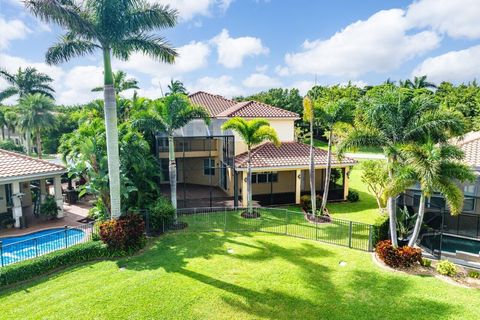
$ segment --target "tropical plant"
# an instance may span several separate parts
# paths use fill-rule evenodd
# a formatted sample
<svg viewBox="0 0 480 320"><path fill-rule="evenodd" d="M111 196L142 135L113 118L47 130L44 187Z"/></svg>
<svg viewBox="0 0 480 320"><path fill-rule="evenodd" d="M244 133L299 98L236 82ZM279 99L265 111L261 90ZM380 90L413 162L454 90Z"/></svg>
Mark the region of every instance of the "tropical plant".
<svg viewBox="0 0 480 320"><path fill-rule="evenodd" d="M406 240L413 229L415 225L416 217L419 215L412 212L411 213L405 205L403 208L398 208L397 215L396 213L397 221L397 229L399 238L403 240Z"/></svg>
<svg viewBox="0 0 480 320"><path fill-rule="evenodd" d="M269 122L263 119L256 119L248 120L238 117L234 117L225 122L222 127L223 130L231 130L237 133L247 146L247 185L248 213L253 215L252 185L251 151L253 147L258 145L266 141L271 141L278 147L280 146L280 142L276 132L270 125Z"/></svg>
<svg viewBox="0 0 480 320"><path fill-rule="evenodd" d="M324 188L320 212L323 213L326 208L326 204L328 200L328 194L330 185L332 154L332 146L334 138L334 127L341 123L351 123L353 120L353 106L348 99L343 99L335 101L331 101L324 103L321 98L314 101L314 113L319 122L328 133L328 141L326 175L324 184Z"/></svg>
<svg viewBox="0 0 480 320"><path fill-rule="evenodd" d="M442 144L437 146L431 140L422 145L411 144L401 148L401 155L404 160L405 165L399 170L393 180L388 192L392 194L396 194L415 184L418 180L421 191L418 215L413 232L408 245L413 246L417 241L423 221L427 199L438 193L444 197L452 215L457 215L462 211L464 197L461 189L457 186L457 182L475 181L476 177L468 165L462 164L464 153L458 147L447 144Z"/></svg>
<svg viewBox="0 0 480 320"><path fill-rule="evenodd" d="M11 137L11 133L14 133L17 125L18 119L18 115L15 111L11 110L7 110L4 114L4 121L8 131L7 135L7 139L10 139Z"/></svg>
<svg viewBox="0 0 480 320"><path fill-rule="evenodd" d="M203 107L192 104L187 95L175 93L157 100L151 101L149 109L141 112L135 115L137 125L146 129L151 128L165 132L168 138L169 150L169 174L171 193L171 201L174 208L177 209L177 196L176 192L177 182L177 175L174 144L174 138L173 134L175 130L181 128L194 119L202 119L206 124L210 122L209 114ZM175 223L177 223L177 216L175 213Z"/></svg>
<svg viewBox="0 0 480 320"><path fill-rule="evenodd" d="M428 76L424 75L419 77L415 76L413 80L408 79L404 81L400 81L400 86L405 88L414 89L434 89L438 87L433 83L427 81L427 77Z"/></svg>
<svg viewBox="0 0 480 320"><path fill-rule="evenodd" d="M40 215L47 217L51 219L56 218L58 214L59 208L56 201L54 196L48 195L40 206Z"/></svg>
<svg viewBox="0 0 480 320"><path fill-rule="evenodd" d="M310 128L309 132L310 140L309 168L310 189L311 195L310 194L311 204L311 209L312 214L316 215L317 206L316 205L316 195L315 174L314 143L313 135L314 119L314 109L312 101L307 95L303 100L303 120L308 123ZM323 211L320 212L323 213Z"/></svg>
<svg viewBox="0 0 480 320"><path fill-rule="evenodd" d="M2 149L16 152L20 153L24 153L24 151L23 146L15 144L12 140L7 139L7 140L0 141L0 149Z"/></svg>
<svg viewBox="0 0 480 320"><path fill-rule="evenodd" d="M387 159L389 180L394 179L394 166L400 162L399 153L399 147L410 143L421 144L430 138L437 142L445 141L451 136L463 133L464 127L463 117L457 112L442 108L428 95L413 96L409 90L402 89L386 84L369 90L366 97L357 108L356 125L350 134L339 144L338 149L340 154L349 148L357 148L361 146L372 146L381 147ZM392 243L395 248L398 244L397 239L395 204L394 196L392 192L387 199L387 209L390 219L390 232L392 239Z"/></svg>
<svg viewBox="0 0 480 320"><path fill-rule="evenodd" d="M0 69L0 77L7 81L10 86L0 92L0 101L15 95L17 95L21 98L29 94L39 93L53 99L53 94L55 91L50 85L53 80L51 77L43 73L38 72L35 68L28 67L25 69L19 68L16 73L10 73L4 69Z"/></svg>
<svg viewBox="0 0 480 320"><path fill-rule="evenodd" d="M5 111L0 109L0 126L2 134L2 140L5 140L5 127L7 123L6 124L5 117Z"/></svg>
<svg viewBox="0 0 480 320"><path fill-rule="evenodd" d="M116 102L111 60L111 55L122 60L127 60L133 52L140 52L151 57L167 63L173 63L177 54L163 38L149 33L157 29L172 27L176 24L177 12L168 7L156 3L152 4L143 0L84 0L55 1L47 0L27 0L24 5L36 16L47 22L56 23L66 30L66 34L54 45L48 49L46 56L47 64L58 64L69 60L75 57L90 54L99 49L103 54L104 72L104 112L105 116L109 180L112 218L117 218L121 215L119 155Z"/></svg>
<svg viewBox="0 0 480 320"><path fill-rule="evenodd" d="M374 195L380 212L382 212L385 210L386 202L386 196L385 192L388 185L388 170L386 162L382 160L367 160L361 163L361 168L363 171L361 178L361 181L366 185L369 192Z"/></svg>
<svg viewBox="0 0 480 320"><path fill-rule="evenodd" d="M35 135L38 158L42 159L42 148L41 135L42 131L51 129L55 124L55 118L52 112L54 107L54 103L52 99L39 93L23 96L20 100L20 111L19 109L20 116L18 120L19 126L27 133L27 140L31 132ZM28 149L26 153L30 153Z"/></svg>
<svg viewBox="0 0 480 320"><path fill-rule="evenodd" d="M127 76L126 72L120 70L118 71L113 73L114 85L115 93L119 94L120 93L127 90L132 89L139 89L138 85L138 81L134 78L127 78ZM99 92L104 90L103 86L99 87L96 87L91 90L93 92Z"/></svg>
<svg viewBox="0 0 480 320"><path fill-rule="evenodd" d="M184 85L181 81L172 79L170 82L170 84L168 86L168 90L169 90L166 94L167 96L173 94L183 94L187 95L188 93Z"/></svg>

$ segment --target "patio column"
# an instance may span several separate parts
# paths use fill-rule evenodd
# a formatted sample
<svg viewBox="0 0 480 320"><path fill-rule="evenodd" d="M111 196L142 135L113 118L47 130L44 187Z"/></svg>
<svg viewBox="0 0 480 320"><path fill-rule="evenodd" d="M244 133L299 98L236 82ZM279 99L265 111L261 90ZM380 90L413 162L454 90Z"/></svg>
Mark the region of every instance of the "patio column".
<svg viewBox="0 0 480 320"><path fill-rule="evenodd" d="M349 192L349 180L348 173L350 168L349 167L345 167L344 170L344 200L346 200Z"/></svg>
<svg viewBox="0 0 480 320"><path fill-rule="evenodd" d="M301 192L301 180L302 170L296 170L295 173L295 204L300 204Z"/></svg>
<svg viewBox="0 0 480 320"><path fill-rule="evenodd" d="M20 183L18 182L13 182L12 185L12 199L13 207L12 209L13 217L15 220L15 225L14 223L15 228L20 228L20 220L23 214L21 200L22 197L21 192Z"/></svg>
<svg viewBox="0 0 480 320"><path fill-rule="evenodd" d="M44 203L45 200L48 193L46 187L46 180L44 179L40 179L40 203Z"/></svg>
<svg viewBox="0 0 480 320"><path fill-rule="evenodd" d="M244 208L248 207L247 187L247 177L248 173L247 171L243 171L242 174L242 207Z"/></svg>
<svg viewBox="0 0 480 320"><path fill-rule="evenodd" d="M58 209L59 208L60 208L57 217L60 218L64 217L63 206L63 199L61 183L61 177L62 176L58 175L54 177L54 194Z"/></svg>

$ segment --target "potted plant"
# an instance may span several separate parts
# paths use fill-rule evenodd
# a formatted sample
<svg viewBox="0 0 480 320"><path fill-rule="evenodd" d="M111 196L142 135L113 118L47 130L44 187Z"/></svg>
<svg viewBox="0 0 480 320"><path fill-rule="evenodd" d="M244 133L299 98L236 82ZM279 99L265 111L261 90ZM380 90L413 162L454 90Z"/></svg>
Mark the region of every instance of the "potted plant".
<svg viewBox="0 0 480 320"><path fill-rule="evenodd" d="M5 228L9 229L13 228L15 223L15 219L11 217L9 218L4 218L6 219L2 220L2 224Z"/></svg>
<svg viewBox="0 0 480 320"><path fill-rule="evenodd" d="M47 196L44 202L41 204L40 209L40 216L47 220L51 220L56 218L58 214L58 210L61 208L58 208L55 198L52 196Z"/></svg>

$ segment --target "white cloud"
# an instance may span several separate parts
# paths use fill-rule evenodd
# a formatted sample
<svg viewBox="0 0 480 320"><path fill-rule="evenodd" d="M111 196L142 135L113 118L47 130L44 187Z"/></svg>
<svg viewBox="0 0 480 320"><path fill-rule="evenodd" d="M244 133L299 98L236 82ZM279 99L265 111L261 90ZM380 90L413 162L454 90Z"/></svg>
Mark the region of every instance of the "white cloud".
<svg viewBox="0 0 480 320"><path fill-rule="evenodd" d="M69 70L62 79L62 86L57 89L56 99L59 104L65 104L69 105L86 103L94 99L98 99L103 97L102 92L91 92L92 89L102 85L103 75L103 68L96 66L76 66Z"/></svg>
<svg viewBox="0 0 480 320"><path fill-rule="evenodd" d="M243 95L245 94L245 90L240 87L235 85L231 76L223 75L219 77L204 77L199 79L194 83L186 86L188 90L192 93L198 91L204 91L212 93L221 95L225 97L230 98L234 96Z"/></svg>
<svg viewBox="0 0 480 320"><path fill-rule="evenodd" d="M284 67L284 66L277 65L275 68L275 72L280 76L288 76L290 73L288 67Z"/></svg>
<svg viewBox="0 0 480 320"><path fill-rule="evenodd" d="M468 38L473 39L480 38L480 24L478 20L480 16L480 4L478 0L421 0L413 3L409 6L406 17L411 25L418 27L430 27L440 32L445 33L454 38Z"/></svg>
<svg viewBox="0 0 480 320"><path fill-rule="evenodd" d="M262 65L260 66L256 66L255 70L260 73L265 73L268 69L268 65Z"/></svg>
<svg viewBox="0 0 480 320"><path fill-rule="evenodd" d="M411 29L402 9L391 9L377 12L367 20L354 22L327 40L304 41L303 52L287 54L285 59L290 71L296 73L355 77L368 72L386 72L398 68L403 62L437 47L440 42L440 37L433 31L424 31L412 34L406 34Z"/></svg>
<svg viewBox="0 0 480 320"><path fill-rule="evenodd" d="M464 50L454 51L449 52L435 57L431 57L425 60L413 71L412 76L416 76L427 75L428 79L435 82L448 81L460 83L474 80L475 78L480 79L480 45L477 45Z"/></svg>
<svg viewBox="0 0 480 320"><path fill-rule="evenodd" d="M261 88L263 89L268 88L279 87L283 84L277 79L271 77L261 73L253 73L242 82L242 83L245 87L252 88Z"/></svg>
<svg viewBox="0 0 480 320"><path fill-rule="evenodd" d="M294 88L298 89L300 94L302 95L306 95L309 90L314 86L314 82L312 81L300 80L302 81L297 81L293 83L288 87L290 88Z"/></svg>
<svg viewBox="0 0 480 320"><path fill-rule="evenodd" d="M253 37L247 37L249 36L234 38L230 37L228 30L223 29L222 32L212 39L211 42L217 46L218 58L218 62L228 68L234 68L242 66L244 58L261 55L266 55L269 53L269 49L263 45L261 39Z"/></svg>
<svg viewBox="0 0 480 320"><path fill-rule="evenodd" d="M190 20L196 16L211 16L211 9L216 6L223 12L225 12L231 4L232 0L161 0L160 2L165 5L169 5L170 7L178 10L180 19L184 21ZM158 3L158 0L149 0L149 2L154 3Z"/></svg>
<svg viewBox="0 0 480 320"><path fill-rule="evenodd" d="M140 53L133 54L128 61L124 61L116 60L114 63L114 68L131 70L154 76L159 76L171 78L177 77L182 74L190 72L207 66L210 49L206 43L200 42L192 42L177 49L179 55L174 64L170 65L155 60Z"/></svg>
<svg viewBox="0 0 480 320"><path fill-rule="evenodd" d="M11 20L6 20L0 16L0 50L8 48L9 44L12 40L21 39L25 38L26 35L32 31L21 21L17 19Z"/></svg>

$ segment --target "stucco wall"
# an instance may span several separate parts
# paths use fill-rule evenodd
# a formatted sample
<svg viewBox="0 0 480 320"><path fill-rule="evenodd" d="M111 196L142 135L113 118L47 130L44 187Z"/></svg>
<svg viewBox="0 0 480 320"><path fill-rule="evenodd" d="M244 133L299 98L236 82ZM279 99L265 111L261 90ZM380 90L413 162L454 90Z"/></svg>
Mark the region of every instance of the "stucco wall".
<svg viewBox="0 0 480 320"><path fill-rule="evenodd" d="M195 184L210 185L210 179L213 185L219 185L220 179L220 169L218 168L220 165L220 161L218 157L216 158L211 158L215 160L215 164L217 168L215 168L215 175L204 175L204 166L203 168L205 158L195 158L177 159L178 173L178 181L183 182ZM185 172L183 172L183 161L185 161Z"/></svg>
<svg viewBox="0 0 480 320"><path fill-rule="evenodd" d="M0 185L0 213L8 212L7 211L7 203L6 194L5 185Z"/></svg>

